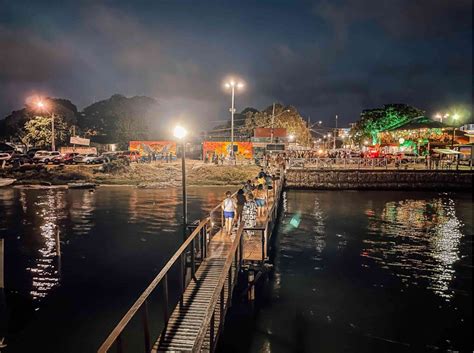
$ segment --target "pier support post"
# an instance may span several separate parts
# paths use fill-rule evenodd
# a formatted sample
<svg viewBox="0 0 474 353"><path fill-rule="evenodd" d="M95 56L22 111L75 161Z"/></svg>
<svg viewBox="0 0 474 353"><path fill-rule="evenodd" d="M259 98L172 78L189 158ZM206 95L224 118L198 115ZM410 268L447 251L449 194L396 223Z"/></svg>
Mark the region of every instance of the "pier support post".
<svg viewBox="0 0 474 353"><path fill-rule="evenodd" d="M255 287L254 283L255 275L253 270L249 270L248 273L248 281L249 285L248 298L249 301L254 301L255 299Z"/></svg>
<svg viewBox="0 0 474 353"><path fill-rule="evenodd" d="M3 289L4 287L4 239L0 239L0 289Z"/></svg>

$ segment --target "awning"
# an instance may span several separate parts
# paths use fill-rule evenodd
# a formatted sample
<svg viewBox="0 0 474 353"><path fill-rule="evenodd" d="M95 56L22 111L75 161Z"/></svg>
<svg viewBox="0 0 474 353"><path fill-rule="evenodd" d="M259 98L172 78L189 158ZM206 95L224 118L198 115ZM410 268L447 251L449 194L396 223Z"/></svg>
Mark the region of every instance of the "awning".
<svg viewBox="0 0 474 353"><path fill-rule="evenodd" d="M437 148L433 149L433 152L443 154L449 155L462 154L461 152L449 149L435 149Z"/></svg>

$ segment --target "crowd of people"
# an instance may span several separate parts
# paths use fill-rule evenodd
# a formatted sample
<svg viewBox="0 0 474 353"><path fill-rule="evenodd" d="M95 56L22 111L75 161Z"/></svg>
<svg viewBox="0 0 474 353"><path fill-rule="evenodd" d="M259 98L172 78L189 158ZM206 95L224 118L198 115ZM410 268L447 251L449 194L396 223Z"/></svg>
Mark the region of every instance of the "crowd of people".
<svg viewBox="0 0 474 353"><path fill-rule="evenodd" d="M268 190L272 190L274 186L274 180L273 176L262 168L254 180L247 180L241 189L239 189L234 197L230 191L226 192L224 200L221 205L225 222L223 232L230 236L234 225L240 226L242 221L244 224L244 228L252 228L256 226L258 217L265 216L268 210ZM247 231L248 235L251 236L253 232Z"/></svg>

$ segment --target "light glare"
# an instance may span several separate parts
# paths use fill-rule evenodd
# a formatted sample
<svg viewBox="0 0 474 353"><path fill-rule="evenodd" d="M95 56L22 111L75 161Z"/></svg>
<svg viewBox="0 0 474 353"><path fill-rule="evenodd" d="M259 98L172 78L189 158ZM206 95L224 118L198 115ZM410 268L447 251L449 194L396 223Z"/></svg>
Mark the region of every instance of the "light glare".
<svg viewBox="0 0 474 353"><path fill-rule="evenodd" d="M179 125L174 128L174 132L173 133L176 138L180 139L184 138L187 134L187 132L185 128Z"/></svg>

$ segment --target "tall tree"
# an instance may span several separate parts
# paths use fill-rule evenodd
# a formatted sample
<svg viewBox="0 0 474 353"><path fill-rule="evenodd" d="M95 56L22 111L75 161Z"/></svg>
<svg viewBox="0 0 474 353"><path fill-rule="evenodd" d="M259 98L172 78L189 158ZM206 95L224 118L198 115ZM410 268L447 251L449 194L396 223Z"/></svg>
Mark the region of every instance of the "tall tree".
<svg viewBox="0 0 474 353"><path fill-rule="evenodd" d="M2 137L12 139L24 143L28 143L25 139L28 132L25 129L25 124L39 115L49 117L52 112L66 124L70 126L76 124L78 112L76 106L69 100L58 98L47 98L43 100L47 106L47 112L39 112L34 104L28 104L22 109L14 111L3 120L2 121L2 125L0 129L0 133Z"/></svg>
<svg viewBox="0 0 474 353"><path fill-rule="evenodd" d="M275 104L275 118L273 124L273 128L285 128L288 134L291 134L295 136L295 141L300 144L306 146L311 144L311 134L306 122L300 115L295 107L291 106L284 106L280 104ZM251 134L255 128L261 127L272 128L272 116L273 104L262 111L258 112L249 111L246 115L245 126L242 127L242 131Z"/></svg>
<svg viewBox="0 0 474 353"><path fill-rule="evenodd" d="M360 143L365 139L371 139L374 144L378 142L378 133L384 131L396 128L402 126L415 119L424 116L425 112L417 108L404 104L388 104L380 108L365 110L360 114L360 118L353 126L350 133L354 142Z"/></svg>
<svg viewBox="0 0 474 353"><path fill-rule="evenodd" d="M147 139L150 135L150 123L156 120L158 108L158 103L155 99L147 97L139 96L128 98L122 95L116 94L107 99L97 102L85 108L79 119L79 124L84 132L85 130L89 136L99 135L100 136L107 136L110 141L118 143L124 148L128 144L129 140L138 139Z"/></svg>
<svg viewBox="0 0 474 353"><path fill-rule="evenodd" d="M41 148L49 148L52 144L52 118L48 116L37 116L26 122L23 129L25 133L23 140L27 145L29 145ZM66 144L71 134L71 127L62 116L59 115L54 118L55 143L58 145Z"/></svg>

